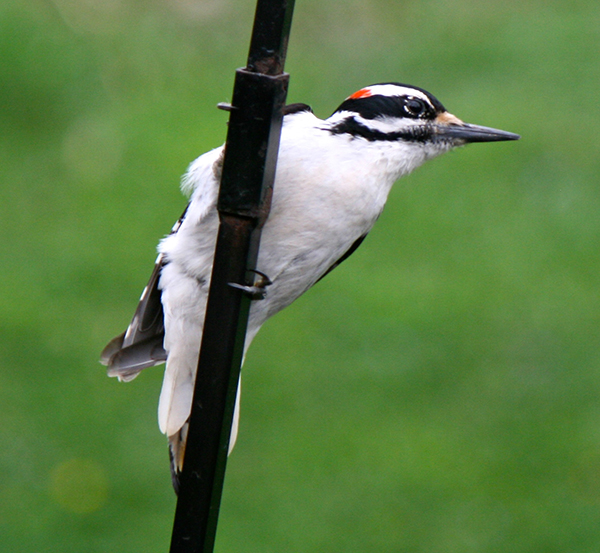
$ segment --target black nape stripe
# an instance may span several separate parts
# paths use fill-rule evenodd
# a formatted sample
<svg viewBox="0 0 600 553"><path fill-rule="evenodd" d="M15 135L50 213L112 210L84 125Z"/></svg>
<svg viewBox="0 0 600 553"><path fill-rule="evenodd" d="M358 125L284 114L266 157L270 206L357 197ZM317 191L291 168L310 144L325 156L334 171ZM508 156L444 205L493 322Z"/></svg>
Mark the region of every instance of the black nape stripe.
<svg viewBox="0 0 600 553"><path fill-rule="evenodd" d="M394 141L403 140L411 142L426 142L432 138L432 131L428 125L418 125L410 127L405 130L387 133L374 129L368 127L359 122L353 117L350 116L332 126L329 130L332 134L349 134L354 137L360 137L372 142L377 141Z"/></svg>
<svg viewBox="0 0 600 553"><path fill-rule="evenodd" d="M312 109L309 105L302 103L295 103L284 106L282 112L283 116L306 111L313 113Z"/></svg>

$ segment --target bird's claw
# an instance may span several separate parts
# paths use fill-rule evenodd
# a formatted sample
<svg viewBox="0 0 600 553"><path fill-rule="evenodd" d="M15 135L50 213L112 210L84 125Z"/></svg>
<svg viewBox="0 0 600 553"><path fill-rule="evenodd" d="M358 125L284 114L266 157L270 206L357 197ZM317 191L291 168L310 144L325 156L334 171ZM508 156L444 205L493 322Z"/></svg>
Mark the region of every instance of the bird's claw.
<svg viewBox="0 0 600 553"><path fill-rule="evenodd" d="M253 300L261 300L265 298L267 294L267 287L273 283L267 275L257 270L250 270L249 272L256 274L259 278L255 280L254 285L245 285L234 283L228 283L228 286L241 290Z"/></svg>

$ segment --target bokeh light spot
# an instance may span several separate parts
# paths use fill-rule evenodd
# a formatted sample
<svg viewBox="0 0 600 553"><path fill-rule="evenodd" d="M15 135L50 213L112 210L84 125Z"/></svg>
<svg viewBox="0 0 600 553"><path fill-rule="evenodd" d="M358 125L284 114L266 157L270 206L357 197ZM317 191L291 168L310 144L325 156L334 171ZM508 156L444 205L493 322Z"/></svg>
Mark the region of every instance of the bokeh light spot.
<svg viewBox="0 0 600 553"><path fill-rule="evenodd" d="M105 469L93 459L71 458L58 464L51 471L49 481L49 491L53 499L66 510L79 514L86 514L96 511L104 505L108 496L108 480Z"/></svg>

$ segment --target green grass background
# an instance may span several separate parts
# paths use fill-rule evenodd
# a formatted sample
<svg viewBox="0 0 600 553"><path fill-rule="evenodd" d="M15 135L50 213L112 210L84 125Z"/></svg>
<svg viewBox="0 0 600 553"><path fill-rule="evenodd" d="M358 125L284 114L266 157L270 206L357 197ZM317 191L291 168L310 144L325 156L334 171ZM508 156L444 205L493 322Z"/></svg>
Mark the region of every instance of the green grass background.
<svg viewBox="0 0 600 553"><path fill-rule="evenodd" d="M395 186L383 216L359 252L291 307L267 324L251 348L244 371L241 436L229 463L216 549L220 552L579 553L600 551L600 124L600 3L595 0L446 1L297 0L287 67L292 76L288 100L308 102L324 118L349 94L368 83L395 80L425 87L463 120L521 133L521 142L470 146L430 163ZM0 264L0 550L8 552L167 552L175 503L170 481L165 443L155 423L162 369L151 369L127 386L107 378L97 359L104 344L126 326L151 269L158 239L168 232L186 202L178 191L179 178L192 158L224 141L227 116L214 105L231 97L234 69L245 62L254 6L252 1L214 0L3 0L0 6Z"/></svg>

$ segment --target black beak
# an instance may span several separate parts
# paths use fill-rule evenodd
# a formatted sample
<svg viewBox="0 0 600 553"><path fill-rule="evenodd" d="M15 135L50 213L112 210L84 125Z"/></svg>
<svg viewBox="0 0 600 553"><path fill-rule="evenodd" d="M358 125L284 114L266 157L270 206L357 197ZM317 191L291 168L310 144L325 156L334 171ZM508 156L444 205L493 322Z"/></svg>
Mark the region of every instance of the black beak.
<svg viewBox="0 0 600 553"><path fill-rule="evenodd" d="M449 139L460 141L466 143L499 141L516 140L520 139L520 135L513 133L492 128L482 126L463 123L457 124L452 123L448 124L439 124L435 125L434 136L438 137L442 140Z"/></svg>

